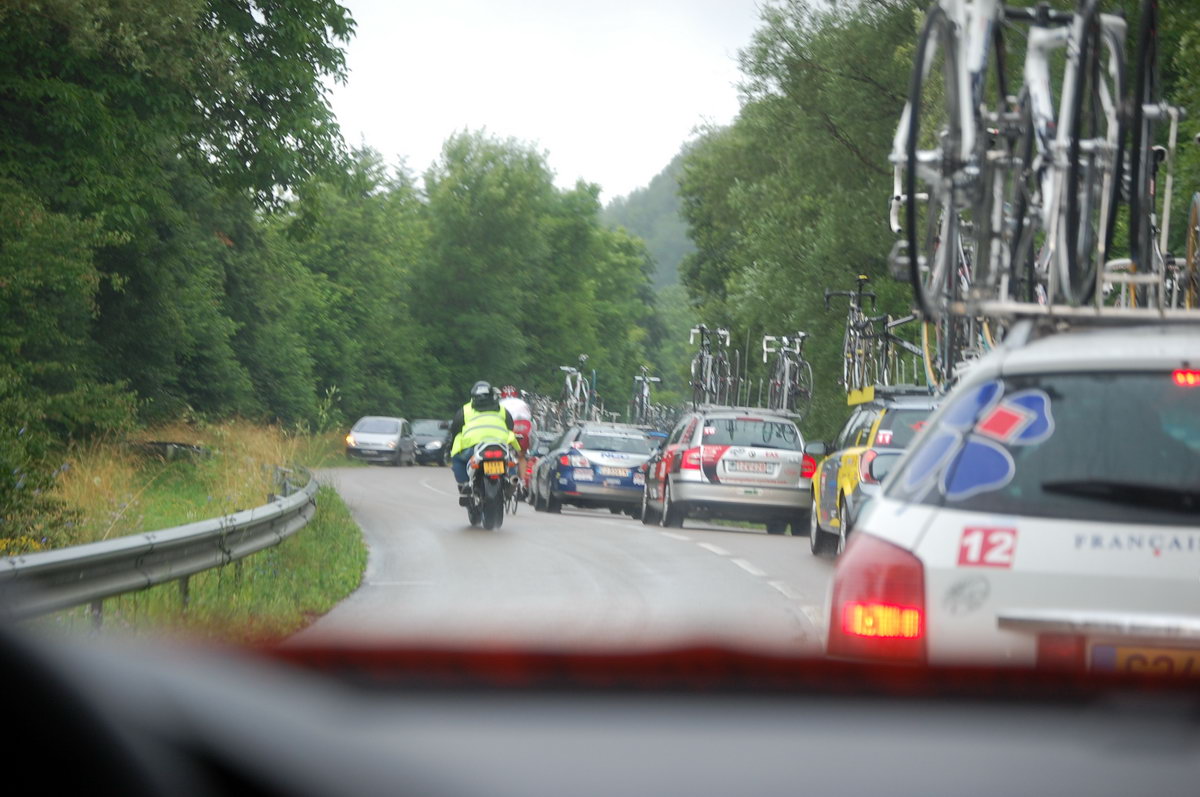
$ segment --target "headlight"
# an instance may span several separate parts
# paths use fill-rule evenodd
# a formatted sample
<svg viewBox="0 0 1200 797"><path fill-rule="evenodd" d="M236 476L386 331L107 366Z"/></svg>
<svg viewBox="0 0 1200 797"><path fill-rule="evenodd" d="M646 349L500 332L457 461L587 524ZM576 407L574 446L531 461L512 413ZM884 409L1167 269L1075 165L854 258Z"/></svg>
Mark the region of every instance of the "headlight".
<svg viewBox="0 0 1200 797"><path fill-rule="evenodd" d="M345 441L347 445L351 446L355 446L355 440L352 434L346 434Z"/></svg>
<svg viewBox="0 0 1200 797"><path fill-rule="evenodd" d="M387 447L393 449L397 447L397 442L393 440L389 440L386 444Z"/></svg>
<svg viewBox="0 0 1200 797"><path fill-rule="evenodd" d="M433 450L440 449L443 445L442 441L435 440L430 442L425 445L426 449Z"/></svg>

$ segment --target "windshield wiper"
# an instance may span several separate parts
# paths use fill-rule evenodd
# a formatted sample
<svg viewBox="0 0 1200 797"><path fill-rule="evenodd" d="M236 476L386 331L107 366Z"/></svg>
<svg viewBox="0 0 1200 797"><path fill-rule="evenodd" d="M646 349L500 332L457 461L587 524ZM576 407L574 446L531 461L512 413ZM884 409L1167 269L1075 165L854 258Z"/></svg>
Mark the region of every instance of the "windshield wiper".
<svg viewBox="0 0 1200 797"><path fill-rule="evenodd" d="M1200 489L1193 489L1132 482L1101 480L1059 480L1042 482L1041 489L1047 492L1065 494L1108 502L1151 507L1182 513L1200 513Z"/></svg>

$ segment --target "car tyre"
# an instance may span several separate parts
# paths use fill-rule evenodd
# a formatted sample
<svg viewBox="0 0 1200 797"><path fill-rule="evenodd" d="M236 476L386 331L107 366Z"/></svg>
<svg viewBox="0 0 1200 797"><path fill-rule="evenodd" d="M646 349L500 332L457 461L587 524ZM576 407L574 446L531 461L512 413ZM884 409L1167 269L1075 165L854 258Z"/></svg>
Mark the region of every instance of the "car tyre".
<svg viewBox="0 0 1200 797"><path fill-rule="evenodd" d="M810 507L810 520L809 525L810 549L813 556L826 556L833 552L834 547L828 537L828 534L820 529L819 524L819 515L814 501Z"/></svg>
<svg viewBox="0 0 1200 797"><path fill-rule="evenodd" d="M562 507L562 502L554 496L552 487L546 497L546 511L550 513L557 514L561 513Z"/></svg>
<svg viewBox="0 0 1200 797"><path fill-rule="evenodd" d="M810 512L802 512L796 514L790 522L790 534L794 537L805 537L809 536L810 530Z"/></svg>
<svg viewBox="0 0 1200 797"><path fill-rule="evenodd" d="M653 508L649 505L648 488L644 488L641 509L641 520L644 525L656 525L660 520L658 515Z"/></svg>
<svg viewBox="0 0 1200 797"><path fill-rule="evenodd" d="M848 512L845 501L841 501L838 506L839 528L839 532L834 553L840 556L844 551L847 542L848 522Z"/></svg>
<svg viewBox="0 0 1200 797"><path fill-rule="evenodd" d="M775 520L766 522L766 530L768 535L782 535L786 533L788 522L781 520Z"/></svg>
<svg viewBox="0 0 1200 797"><path fill-rule="evenodd" d="M671 496L670 482L667 480L664 486L664 503L662 517L662 526L678 528L683 526L686 512L677 503L672 501Z"/></svg>

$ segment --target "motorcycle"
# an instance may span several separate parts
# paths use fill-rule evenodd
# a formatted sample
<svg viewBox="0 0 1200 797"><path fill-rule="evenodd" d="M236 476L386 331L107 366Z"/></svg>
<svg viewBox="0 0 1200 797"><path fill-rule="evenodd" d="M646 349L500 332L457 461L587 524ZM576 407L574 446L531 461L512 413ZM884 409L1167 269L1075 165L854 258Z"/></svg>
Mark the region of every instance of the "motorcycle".
<svg viewBox="0 0 1200 797"><path fill-rule="evenodd" d="M460 502L467 507L469 523L473 526L481 525L488 530L501 528L507 504L511 505L515 490L515 484L508 474L517 461L515 454L506 444L495 442L477 444L468 464L470 491Z"/></svg>

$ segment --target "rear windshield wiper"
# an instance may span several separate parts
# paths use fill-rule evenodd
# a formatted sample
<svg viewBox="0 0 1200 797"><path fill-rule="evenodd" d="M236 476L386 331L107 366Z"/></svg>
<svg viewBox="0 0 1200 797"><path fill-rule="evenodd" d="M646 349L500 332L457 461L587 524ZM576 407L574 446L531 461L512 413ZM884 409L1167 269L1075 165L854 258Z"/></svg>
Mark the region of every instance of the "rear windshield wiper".
<svg viewBox="0 0 1200 797"><path fill-rule="evenodd" d="M1059 493L1115 503L1151 507L1182 513L1200 513L1200 490L1141 483L1103 480L1059 480L1043 482L1040 486L1044 492Z"/></svg>

